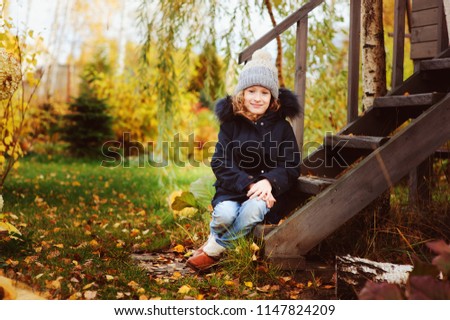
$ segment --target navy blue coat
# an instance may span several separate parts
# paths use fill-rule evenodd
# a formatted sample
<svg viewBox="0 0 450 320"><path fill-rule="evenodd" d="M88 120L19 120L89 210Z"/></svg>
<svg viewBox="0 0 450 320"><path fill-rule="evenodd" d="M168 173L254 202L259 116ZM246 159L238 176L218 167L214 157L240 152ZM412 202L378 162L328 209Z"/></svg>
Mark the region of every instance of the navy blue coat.
<svg viewBox="0 0 450 320"><path fill-rule="evenodd" d="M213 207L222 201L231 200L242 202L248 199L246 193L249 185L263 179L268 179L272 186L272 194L277 200L293 186L300 173L300 164L301 158L291 124L287 121L285 117L293 117L298 115L300 109L297 98L292 92L280 87L279 95L280 109L276 112L269 110L259 119L255 123L241 115L233 115L231 97L229 96L217 102L215 112L220 122L220 129L215 151L211 162L211 166L216 178L215 188L216 192L212 202Z"/></svg>

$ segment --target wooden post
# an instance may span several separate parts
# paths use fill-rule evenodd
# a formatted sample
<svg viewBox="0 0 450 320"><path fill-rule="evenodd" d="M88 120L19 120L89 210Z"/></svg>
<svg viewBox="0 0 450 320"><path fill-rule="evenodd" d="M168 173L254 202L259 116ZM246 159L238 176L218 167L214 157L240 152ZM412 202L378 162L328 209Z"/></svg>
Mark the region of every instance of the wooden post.
<svg viewBox="0 0 450 320"><path fill-rule="evenodd" d="M293 119L293 127L300 153L303 147L304 125L305 98L306 84L306 75L307 53L308 20L307 16L297 22L296 44L295 63L295 91L298 96L300 107L299 115Z"/></svg>
<svg viewBox="0 0 450 320"><path fill-rule="evenodd" d="M392 71L391 89L398 87L403 82L404 62L404 50L405 28L405 24L406 0L396 0L395 5L394 30L394 49Z"/></svg>
<svg viewBox="0 0 450 320"><path fill-rule="evenodd" d="M349 46L349 52L348 63L349 67L348 74L348 78L347 117L347 122L350 123L358 117L359 89L359 77L360 55L360 42L361 20L361 0L351 0L350 5L350 23Z"/></svg>
<svg viewBox="0 0 450 320"><path fill-rule="evenodd" d="M438 33L437 50L438 54L443 51L449 47L449 37L446 20L446 12L444 6L448 6L447 2L444 5L444 1L440 1L438 7Z"/></svg>
<svg viewBox="0 0 450 320"><path fill-rule="evenodd" d="M429 157L416 168L410 172L409 177L409 202L411 206L420 208L425 207L431 203L431 189L433 165L433 157Z"/></svg>
<svg viewBox="0 0 450 320"><path fill-rule="evenodd" d="M447 32L448 36L450 33L450 0L444 0L443 3L445 15L446 20ZM450 39L449 41L449 46L450 44Z"/></svg>

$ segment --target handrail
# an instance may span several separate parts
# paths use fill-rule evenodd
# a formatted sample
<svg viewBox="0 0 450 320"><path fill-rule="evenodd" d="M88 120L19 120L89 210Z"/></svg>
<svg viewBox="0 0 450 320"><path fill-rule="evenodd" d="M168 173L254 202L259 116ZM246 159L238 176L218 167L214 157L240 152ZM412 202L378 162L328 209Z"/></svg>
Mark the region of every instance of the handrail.
<svg viewBox="0 0 450 320"><path fill-rule="evenodd" d="M279 35L306 16L315 8L319 5L325 1L323 0L311 0L299 9L290 15L271 30L253 43L244 50L239 54L239 64L240 64L250 59L254 51L265 46L268 43L273 40Z"/></svg>
<svg viewBox="0 0 450 320"><path fill-rule="evenodd" d="M302 151L303 141L305 92L306 92L306 67L308 23L308 15L311 11L324 2L324 0L312 0L290 15L271 30L253 43L240 53L238 62L240 64L250 59L254 51L263 47L282 33L294 24L297 23L297 39L295 53L295 89L301 108L299 115L293 121L293 126L299 148ZM350 19L348 65L347 122L349 123L355 120L358 116L359 95L361 40L361 10L362 0L349 0L350 4ZM392 66L393 71L391 84L392 90L403 83L404 55L405 27L407 26L411 34L412 10L410 0L395 0L394 35L394 48ZM439 25L440 32L439 37L441 39L447 35L445 30ZM444 47L444 41L440 40L439 46Z"/></svg>
<svg viewBox="0 0 450 320"><path fill-rule="evenodd" d="M261 48L274 39L294 24L297 24L296 38L295 69L295 90L300 106L299 114L292 121L294 131L299 149L302 150L303 146L304 122L304 113L306 82L306 66L308 27L308 13L324 2L324 0L312 0L290 15L271 30L256 41L239 54L239 64L250 59L254 51Z"/></svg>

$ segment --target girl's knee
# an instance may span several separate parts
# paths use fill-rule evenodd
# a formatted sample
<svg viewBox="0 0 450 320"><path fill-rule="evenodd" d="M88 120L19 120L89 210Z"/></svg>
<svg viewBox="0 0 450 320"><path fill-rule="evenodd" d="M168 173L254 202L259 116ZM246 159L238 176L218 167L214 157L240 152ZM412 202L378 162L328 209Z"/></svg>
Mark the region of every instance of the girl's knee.
<svg viewBox="0 0 450 320"><path fill-rule="evenodd" d="M257 199L251 199L247 201L246 202L245 204L242 208L242 210L241 215L245 216L245 218L255 222L260 222L264 220L264 216L268 211L269 210L267 206L265 201Z"/></svg>
<svg viewBox="0 0 450 320"><path fill-rule="evenodd" d="M225 201L216 205L216 206L213 211L212 216L213 222L215 225L226 226L230 226L234 221L235 220L238 213L238 207L235 202L231 201Z"/></svg>

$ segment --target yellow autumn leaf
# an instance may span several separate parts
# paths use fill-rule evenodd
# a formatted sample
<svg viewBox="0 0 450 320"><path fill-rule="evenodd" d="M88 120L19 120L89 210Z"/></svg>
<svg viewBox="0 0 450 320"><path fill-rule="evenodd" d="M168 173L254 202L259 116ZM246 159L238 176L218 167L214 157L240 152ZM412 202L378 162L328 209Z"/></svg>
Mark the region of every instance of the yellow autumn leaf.
<svg viewBox="0 0 450 320"><path fill-rule="evenodd" d="M64 248L64 244L54 244L53 246L58 248L63 249Z"/></svg>
<svg viewBox="0 0 450 320"><path fill-rule="evenodd" d="M250 246L250 248L252 251L253 252L259 251L260 249L260 248L257 244L253 242Z"/></svg>
<svg viewBox="0 0 450 320"><path fill-rule="evenodd" d="M226 283L224 284L228 286L232 286L236 283L232 282L234 281L228 280L223 283Z"/></svg>
<svg viewBox="0 0 450 320"><path fill-rule="evenodd" d="M181 294L187 294L192 288L188 285L183 285L183 286L179 288L178 293Z"/></svg>
<svg viewBox="0 0 450 320"><path fill-rule="evenodd" d="M91 247L95 247L94 248L99 246L99 243L94 239L89 242L89 243Z"/></svg>
<svg viewBox="0 0 450 320"><path fill-rule="evenodd" d="M0 222L0 232L2 231L6 231L10 234L16 234L21 235L20 231L14 226L11 224L7 222Z"/></svg>
<svg viewBox="0 0 450 320"><path fill-rule="evenodd" d="M6 277L0 276L0 291L3 291L3 299L8 300L16 299L19 300L43 300L44 298L37 293L33 292L33 291L30 287L23 283L18 281L14 281Z"/></svg>
<svg viewBox="0 0 450 320"><path fill-rule="evenodd" d="M83 287L83 290L86 290L92 287L95 283L96 282L92 282L88 284Z"/></svg>
<svg viewBox="0 0 450 320"><path fill-rule="evenodd" d="M4 139L4 144L7 146L11 144L13 140L12 141L12 137L8 135L8 137L7 135Z"/></svg>
<svg viewBox="0 0 450 320"><path fill-rule="evenodd" d="M176 246L172 249L174 252L183 253L185 251L185 247L183 245L180 244Z"/></svg>
<svg viewBox="0 0 450 320"><path fill-rule="evenodd" d="M253 288L253 283L249 281L248 282L244 282L244 285L249 288Z"/></svg>
<svg viewBox="0 0 450 320"><path fill-rule="evenodd" d="M105 277L107 281L110 281L114 280L114 277L110 275L105 275Z"/></svg>
<svg viewBox="0 0 450 320"><path fill-rule="evenodd" d="M135 237L139 235L140 234L140 230L135 228L133 228L130 233L131 238L132 237Z"/></svg>
<svg viewBox="0 0 450 320"><path fill-rule="evenodd" d="M67 299L70 300L77 300L82 298L82 293L78 292L77 292L73 294Z"/></svg>
<svg viewBox="0 0 450 320"><path fill-rule="evenodd" d="M11 280L7 278L0 276L0 288L2 292L3 290L3 299L6 300L12 300L16 299L17 295L16 289L15 289Z"/></svg>
<svg viewBox="0 0 450 320"><path fill-rule="evenodd" d="M196 300L204 300L204 295L202 294L198 294L196 298Z"/></svg>
<svg viewBox="0 0 450 320"><path fill-rule="evenodd" d="M136 290L139 288L139 284L134 281L130 281L127 285L133 289Z"/></svg>
<svg viewBox="0 0 450 320"><path fill-rule="evenodd" d="M175 279L178 279L182 277L182 274L180 272L176 271L174 272L172 277Z"/></svg>

